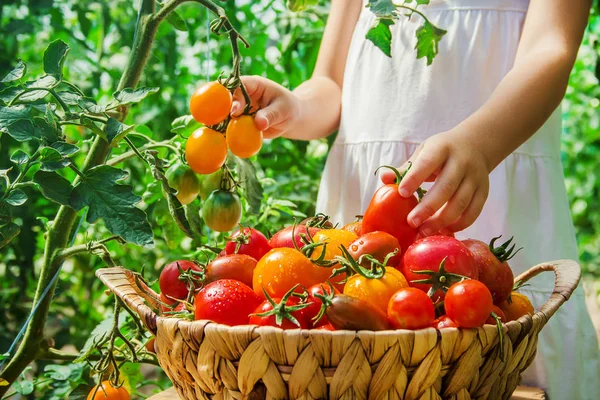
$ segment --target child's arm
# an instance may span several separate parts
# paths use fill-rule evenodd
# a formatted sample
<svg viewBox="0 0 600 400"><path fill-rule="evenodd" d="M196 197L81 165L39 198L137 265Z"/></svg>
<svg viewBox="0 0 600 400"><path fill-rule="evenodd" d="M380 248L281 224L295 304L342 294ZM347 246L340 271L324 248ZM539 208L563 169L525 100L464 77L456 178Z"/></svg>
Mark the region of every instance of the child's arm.
<svg viewBox="0 0 600 400"><path fill-rule="evenodd" d="M345 65L352 34L362 7L362 0L333 0L313 76L292 92L280 85L265 78L253 76L241 77L253 104L259 105L260 109L257 113L255 119L257 125L267 138L282 136L292 139L309 140L325 137L334 132L339 124L341 100L341 89ZM245 104L242 95L237 91L232 109L233 116L241 113Z"/></svg>
<svg viewBox="0 0 600 400"><path fill-rule="evenodd" d="M514 66L501 82L487 102L471 116L451 130L434 136L422 144L411 158L412 166L399 187L401 195L410 196L422 182L436 178L433 186L420 203L408 216L409 223L420 228L423 234L428 235L444 230L459 231L471 225L479 215L487 198L489 186L489 173L505 158L515 150L538 130L557 107L564 96L570 74L587 22L591 0L531 0Z"/></svg>

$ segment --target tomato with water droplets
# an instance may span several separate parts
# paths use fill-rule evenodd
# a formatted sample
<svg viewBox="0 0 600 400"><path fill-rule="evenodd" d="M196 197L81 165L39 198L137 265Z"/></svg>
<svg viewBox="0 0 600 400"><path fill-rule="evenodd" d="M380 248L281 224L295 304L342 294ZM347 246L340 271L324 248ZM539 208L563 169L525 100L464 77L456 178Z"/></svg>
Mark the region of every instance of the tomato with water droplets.
<svg viewBox="0 0 600 400"><path fill-rule="evenodd" d="M218 323L232 326L248 324L249 320L249 316L261 302L261 298L249 287L236 280L226 279L223 279L210 283L200 290L196 296L194 304L195 308L195 320L209 320Z"/></svg>
<svg viewBox="0 0 600 400"><path fill-rule="evenodd" d="M253 228L246 227L241 231L239 230L231 235L231 240L226 245L224 250L226 254L233 254L235 253L248 255L258 261L267 253L272 249L267 238L259 231Z"/></svg>
<svg viewBox="0 0 600 400"><path fill-rule="evenodd" d="M232 279L237 280L251 287L252 286L253 272L257 262L255 259L245 254L231 254L227 255L224 255L213 260L206 266L206 275L205 284L223 279Z"/></svg>
<svg viewBox="0 0 600 400"><path fill-rule="evenodd" d="M386 267L384 275L380 278L368 278L357 274L350 277L346 283L343 290L344 294L367 302L379 308L382 312L387 313L388 308L388 304L392 296L399 290L408 287L408 283L402 273L392 267Z"/></svg>
<svg viewBox="0 0 600 400"><path fill-rule="evenodd" d="M300 250L305 246L301 234L308 238L314 236L320 229L318 228L308 227L304 225L288 226L273 235L269 242L272 248L295 248L294 243Z"/></svg>
<svg viewBox="0 0 600 400"><path fill-rule="evenodd" d="M172 304L176 302L176 300L184 300L186 299L191 288L191 282L188 280L181 277L180 270L187 271L191 270L199 272L201 271L200 267L191 261L183 260L179 260L167 264L162 270L159 279L159 285L161 293L166 299L165 303Z"/></svg>

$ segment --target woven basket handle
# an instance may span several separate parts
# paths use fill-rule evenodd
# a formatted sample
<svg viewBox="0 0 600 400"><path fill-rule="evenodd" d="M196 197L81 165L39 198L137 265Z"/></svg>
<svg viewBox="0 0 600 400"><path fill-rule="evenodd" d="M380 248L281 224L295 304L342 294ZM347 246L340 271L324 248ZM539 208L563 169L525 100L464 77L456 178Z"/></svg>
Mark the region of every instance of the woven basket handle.
<svg viewBox="0 0 600 400"><path fill-rule="evenodd" d="M159 308L158 296L153 290L146 285L140 275L121 267L116 267L112 268L104 268L96 270L96 276L117 296L133 311L137 313L148 330L154 334L156 334L157 327L156 323L157 315L147 304L148 303L157 309Z"/></svg>
<svg viewBox="0 0 600 400"><path fill-rule="evenodd" d="M555 285L553 293L543 306L539 312L544 314L548 320L553 315L564 302L568 300L573 292L576 288L581 278L581 269L578 263L572 260L558 260L536 265L515 278L515 283L520 282L525 282L529 280L544 271L553 271L555 274Z"/></svg>

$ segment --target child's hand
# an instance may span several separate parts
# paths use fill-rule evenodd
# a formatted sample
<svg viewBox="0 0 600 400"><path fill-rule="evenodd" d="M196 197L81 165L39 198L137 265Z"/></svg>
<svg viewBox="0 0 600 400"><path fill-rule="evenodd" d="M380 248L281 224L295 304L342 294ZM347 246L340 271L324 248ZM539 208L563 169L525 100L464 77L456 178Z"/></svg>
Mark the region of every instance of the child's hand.
<svg viewBox="0 0 600 400"><path fill-rule="evenodd" d="M450 131L433 136L421 144L409 160L412 164L399 186L399 192L404 197L410 197L424 181L435 181L434 185L425 195L421 201L408 216L409 225L420 228L420 232L425 236L447 231L457 232L471 225L480 214L488 195L489 185L489 171L488 162L482 151L475 147L467 135L460 132ZM385 183L393 182L395 176L386 173L382 178ZM409 166L407 161L401 172Z"/></svg>
<svg viewBox="0 0 600 400"><path fill-rule="evenodd" d="M255 121L258 128L262 131L265 138L275 138L283 135L293 122L298 116L300 107L298 99L292 92L280 85L268 79L258 76L245 76L241 78L251 100L252 107L252 111L258 110L255 117ZM240 89L235 92L232 106L231 115L236 116L240 115L243 111L246 104L244 97Z"/></svg>

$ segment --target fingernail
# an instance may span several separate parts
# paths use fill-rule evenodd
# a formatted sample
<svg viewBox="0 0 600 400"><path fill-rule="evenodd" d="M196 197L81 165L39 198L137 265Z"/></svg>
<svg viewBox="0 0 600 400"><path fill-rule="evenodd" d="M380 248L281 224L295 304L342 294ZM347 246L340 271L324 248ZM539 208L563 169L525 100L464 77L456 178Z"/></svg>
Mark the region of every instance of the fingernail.
<svg viewBox="0 0 600 400"><path fill-rule="evenodd" d="M399 190L400 195L403 197L408 197L410 196L410 192L405 188L404 187L400 187Z"/></svg>
<svg viewBox="0 0 600 400"><path fill-rule="evenodd" d="M420 218L419 217L415 217L411 219L413 226L416 228L420 226L422 222Z"/></svg>
<svg viewBox="0 0 600 400"><path fill-rule="evenodd" d="M425 236L429 236L433 234L434 233L432 229L430 228L425 228L421 230L422 234Z"/></svg>

